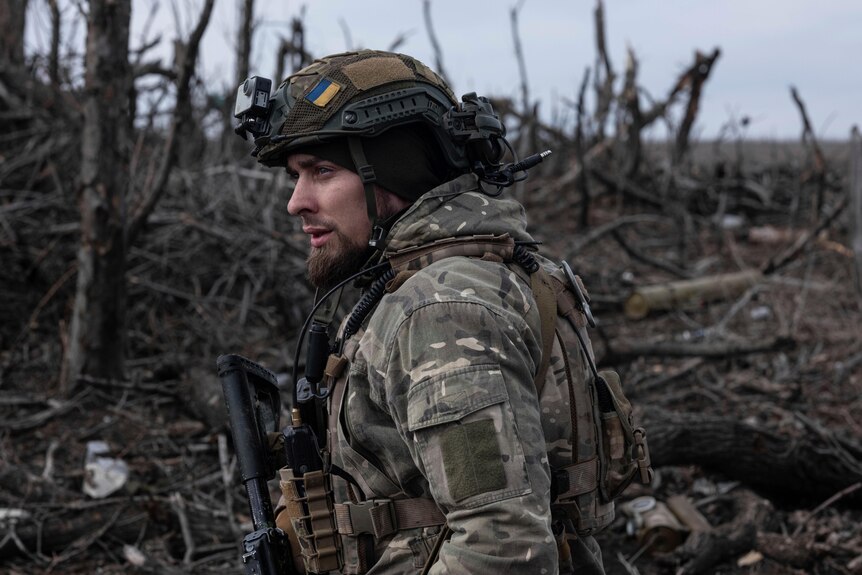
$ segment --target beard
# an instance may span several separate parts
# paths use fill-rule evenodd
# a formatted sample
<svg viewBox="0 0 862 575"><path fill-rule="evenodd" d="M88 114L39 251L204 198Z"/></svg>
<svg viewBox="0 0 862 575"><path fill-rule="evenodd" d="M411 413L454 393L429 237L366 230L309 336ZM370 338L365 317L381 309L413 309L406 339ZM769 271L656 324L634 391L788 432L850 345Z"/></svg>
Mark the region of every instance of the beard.
<svg viewBox="0 0 862 575"><path fill-rule="evenodd" d="M317 288L326 291L332 288L339 283L359 271L367 258L367 246L365 242L358 242L337 230L333 230L332 237L322 246L318 248L312 248L307 260L307 273L309 281Z"/></svg>
<svg viewBox="0 0 862 575"><path fill-rule="evenodd" d="M319 220L313 217L303 217L303 224L308 225L316 225L332 229L332 237L320 248L312 248L306 261L307 267L307 276L310 283L320 290L327 291L357 272L367 263L375 250L368 245L371 230L370 226L364 237L359 239L350 236L337 229L332 223L324 219ZM387 230L408 206L391 194L381 194L378 189L376 196L377 210L381 222Z"/></svg>

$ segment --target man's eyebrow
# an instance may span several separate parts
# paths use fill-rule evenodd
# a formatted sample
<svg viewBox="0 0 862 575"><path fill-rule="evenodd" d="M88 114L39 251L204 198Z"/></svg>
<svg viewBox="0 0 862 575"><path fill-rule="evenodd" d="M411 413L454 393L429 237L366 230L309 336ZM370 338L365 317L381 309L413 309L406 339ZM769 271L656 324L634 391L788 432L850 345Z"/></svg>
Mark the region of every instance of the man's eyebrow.
<svg viewBox="0 0 862 575"><path fill-rule="evenodd" d="M311 167L326 160L324 160L315 156L310 156L294 162L288 162L287 169L289 170L294 169L290 164L295 164L297 168L306 168Z"/></svg>

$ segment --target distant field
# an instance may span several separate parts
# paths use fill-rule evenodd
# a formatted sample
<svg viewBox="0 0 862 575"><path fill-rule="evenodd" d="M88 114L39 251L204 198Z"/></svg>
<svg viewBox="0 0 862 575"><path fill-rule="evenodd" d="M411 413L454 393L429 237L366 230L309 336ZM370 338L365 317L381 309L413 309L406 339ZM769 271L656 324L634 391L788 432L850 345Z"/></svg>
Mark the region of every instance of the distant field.
<svg viewBox="0 0 862 575"><path fill-rule="evenodd" d="M720 158L733 163L740 156L746 169L756 169L775 164L798 164L808 158L811 151L798 140L780 140L757 139L738 142L725 140L721 141L705 141L691 143L691 158L695 164L710 164ZM834 168L841 170L848 164L849 141L830 140L818 142L828 163ZM667 158L672 145L665 141L646 141L645 148L650 157L656 160L662 160Z"/></svg>

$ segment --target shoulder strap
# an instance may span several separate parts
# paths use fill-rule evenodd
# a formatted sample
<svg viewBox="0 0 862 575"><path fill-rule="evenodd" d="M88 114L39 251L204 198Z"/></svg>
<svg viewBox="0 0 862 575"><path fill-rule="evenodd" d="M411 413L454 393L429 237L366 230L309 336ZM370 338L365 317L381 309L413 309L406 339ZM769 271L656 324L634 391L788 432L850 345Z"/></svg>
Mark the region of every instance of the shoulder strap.
<svg viewBox="0 0 862 575"><path fill-rule="evenodd" d="M515 242L507 233L500 235L476 235L446 238L422 245L408 248L393 252L387 252L386 256L390 263L392 268L398 271L405 270L416 270L421 269L434 262L444 258L456 256L479 257L495 256L502 261L511 261Z"/></svg>
<svg viewBox="0 0 862 575"><path fill-rule="evenodd" d="M557 298L551 283L550 277L540 265L537 270L530 275L531 287L536 300L541 322L541 331L542 351L541 360L535 376L534 382L539 397L542 393L549 364L554 340L557 311Z"/></svg>

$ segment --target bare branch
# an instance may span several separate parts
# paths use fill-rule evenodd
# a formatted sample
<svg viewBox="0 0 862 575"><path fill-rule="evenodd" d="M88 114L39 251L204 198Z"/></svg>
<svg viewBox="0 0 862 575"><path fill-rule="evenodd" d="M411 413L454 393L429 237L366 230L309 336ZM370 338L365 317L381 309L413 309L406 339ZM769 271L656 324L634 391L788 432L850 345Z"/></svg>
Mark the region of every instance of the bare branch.
<svg viewBox="0 0 862 575"><path fill-rule="evenodd" d="M172 122L166 137L164 154L161 165L147 196L136 212L127 229L127 244L131 245L135 240L165 189L170 172L175 163L177 154L177 143L176 136L183 124L188 120L186 112L190 99L190 82L195 69L200 41L208 24L212 11L214 0L206 0L198 23L184 48L182 60L178 63L177 93Z"/></svg>
<svg viewBox="0 0 862 575"><path fill-rule="evenodd" d="M849 195L845 195L839 201L832 211L824 216L818 225L811 230L799 237L794 244L781 253L771 258L763 268L763 274L769 274L773 273L797 257L802 251L812 240L818 236L821 231L828 228L843 211L847 206L849 202Z"/></svg>
<svg viewBox="0 0 862 575"><path fill-rule="evenodd" d="M447 83L451 83L449 77L444 68L442 52L434 30L431 15L431 4L430 0L423 0L423 15L427 31L435 56L435 67L437 72Z"/></svg>
<svg viewBox="0 0 862 575"><path fill-rule="evenodd" d="M703 55L696 51L694 64L683 72L678 78L675 84L663 101L655 102L651 108L643 114L643 120L642 127L646 127L659 118L664 116L667 111L675 102L677 97L688 87L692 84L693 77L699 73L697 69L701 68ZM717 59L720 54L720 50L716 48L711 56L706 59L713 58L713 62L709 62L707 70L707 74L711 69L712 63ZM707 80L704 76L703 81Z"/></svg>
<svg viewBox="0 0 862 575"><path fill-rule="evenodd" d="M641 161L642 151L641 133L643 126L643 118L640 106L639 92L637 84L638 61L632 48L627 46L627 59L623 91L620 97L622 107L619 111L618 136L622 141L626 149L625 162L623 173L628 177L632 177L637 171Z"/></svg>
<svg viewBox="0 0 862 575"><path fill-rule="evenodd" d="M407 40L411 33L410 31L406 32L402 32L397 35L388 46L387 50L391 52L397 51Z"/></svg>
<svg viewBox="0 0 862 575"><path fill-rule="evenodd" d="M249 76L249 69L253 32L253 28L254 0L243 0L240 17L240 25L238 31L238 49L235 76L234 78L235 82L241 82Z"/></svg>
<svg viewBox="0 0 862 575"><path fill-rule="evenodd" d="M296 72L312 61L313 57L305 50L304 39L304 17L305 11L303 7L298 17L294 17L291 21L291 38L289 39L282 37L277 58L277 68L275 76L277 83L286 77L284 70L285 59L290 56L290 73Z"/></svg>
<svg viewBox="0 0 862 575"><path fill-rule="evenodd" d="M862 138L858 129L854 124L851 133L851 141L850 152L851 158L849 192L852 204L852 215L851 219L852 235L852 245L856 267L856 286L860 307L862 309Z"/></svg>
<svg viewBox="0 0 862 575"><path fill-rule="evenodd" d="M57 0L48 0L49 7L51 15L51 46L48 65L50 82L52 87L56 90L60 86L59 63L59 56L61 37L61 16Z"/></svg>
<svg viewBox="0 0 862 575"><path fill-rule="evenodd" d="M596 110L595 114L596 126L596 141L603 141L606 122L613 99L613 86L615 75L607 52L603 4L601 0L597 0L594 15L596 38L596 47L597 51L594 81L596 96Z"/></svg>
<svg viewBox="0 0 862 575"><path fill-rule="evenodd" d="M346 20L342 17L337 20L344 36L345 44L345 48L348 52L354 50L354 46L351 32L348 24Z"/></svg>
<svg viewBox="0 0 862 575"><path fill-rule="evenodd" d="M796 90L795 86L790 87L791 96L799 110L803 124L802 141L811 146L814 156L816 173L821 174L825 171L825 159L822 151L817 141L804 103Z"/></svg>
<svg viewBox="0 0 862 575"><path fill-rule="evenodd" d="M526 66L519 34L518 20L519 12L523 5L523 0L510 9L510 15L511 27L516 58L518 65L521 84L520 84L522 111L526 117L532 108L530 101Z"/></svg>
<svg viewBox="0 0 862 575"><path fill-rule="evenodd" d="M674 156L678 162L688 150L690 132L696 118L699 108L699 103L702 87L709 76L713 65L720 55L720 49L716 47L708 57L697 51L695 55L695 65L690 69L689 82L689 99L684 117L677 133Z"/></svg>
<svg viewBox="0 0 862 575"><path fill-rule="evenodd" d="M160 61L156 60L141 64L137 64L134 66L133 73L134 78L137 79L149 75L154 75L161 76L170 80L176 80L177 77L176 70L165 68Z"/></svg>
<svg viewBox="0 0 862 575"><path fill-rule="evenodd" d="M586 68L579 92L577 104L577 115L575 135L575 150L577 161L581 168L575 185L581 189L582 201L580 215L580 223L582 229L587 229L589 221L590 196L588 182L588 172L586 166L586 160L583 124L585 117L585 95L590 73L590 69Z"/></svg>
<svg viewBox="0 0 862 575"><path fill-rule="evenodd" d="M24 62L24 33L28 0L0 0L0 29L3 33L0 37L0 62L7 66L22 66Z"/></svg>

